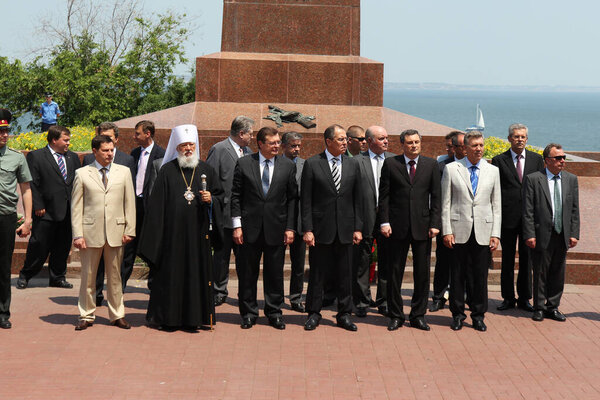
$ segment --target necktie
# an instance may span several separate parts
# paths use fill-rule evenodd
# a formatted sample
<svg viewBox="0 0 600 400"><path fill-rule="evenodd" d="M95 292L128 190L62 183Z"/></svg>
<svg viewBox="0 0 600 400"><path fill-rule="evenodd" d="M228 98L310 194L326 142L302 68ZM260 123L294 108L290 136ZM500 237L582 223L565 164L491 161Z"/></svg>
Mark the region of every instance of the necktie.
<svg viewBox="0 0 600 400"><path fill-rule="evenodd" d="M102 176L102 183L103 183L105 190L107 186L107 177L106 172L107 174L107 168L104 167L100 169Z"/></svg>
<svg viewBox="0 0 600 400"><path fill-rule="evenodd" d="M332 161L332 165L331 170L334 183L337 192L339 192L340 184L340 174L339 170L337 166L338 158L332 158L331 163Z"/></svg>
<svg viewBox="0 0 600 400"><path fill-rule="evenodd" d="M413 183L416 171L415 164L417 163L413 160L411 160L409 161L410 169L409 174L410 178L410 182L411 184Z"/></svg>
<svg viewBox="0 0 600 400"><path fill-rule="evenodd" d="M59 153L56 153L58 162L58 166L62 176L65 181L66 181L67 177L66 167L64 162L63 155Z"/></svg>
<svg viewBox="0 0 600 400"><path fill-rule="evenodd" d="M562 231L563 226L562 215L562 203L560 187L559 188L560 182L560 177L556 174L553 179L554 179L554 229L559 235Z"/></svg>
<svg viewBox="0 0 600 400"><path fill-rule="evenodd" d="M149 154L147 150L142 150L140 156L139 164L137 173L136 178L136 196L142 196L145 177L147 166L148 159Z"/></svg>
<svg viewBox="0 0 600 400"><path fill-rule="evenodd" d="M473 195L477 194L476 193L477 188L478 184L477 167L478 166L471 166L470 168L471 172L470 175L470 179L472 187Z"/></svg>
<svg viewBox="0 0 600 400"><path fill-rule="evenodd" d="M377 172L376 181L376 187L378 188L379 186L383 161L383 156L381 155L376 155L375 160L376 158L376 168Z"/></svg>
<svg viewBox="0 0 600 400"><path fill-rule="evenodd" d="M270 166L270 160L266 159L264 163L264 167L262 177L262 186L264 195L266 196L269 189L269 181L270 169L269 164Z"/></svg>
<svg viewBox="0 0 600 400"><path fill-rule="evenodd" d="M521 166L521 158L524 156L520 155L517 155L516 169L517 171L518 177L520 182L522 182L523 178L523 172Z"/></svg>

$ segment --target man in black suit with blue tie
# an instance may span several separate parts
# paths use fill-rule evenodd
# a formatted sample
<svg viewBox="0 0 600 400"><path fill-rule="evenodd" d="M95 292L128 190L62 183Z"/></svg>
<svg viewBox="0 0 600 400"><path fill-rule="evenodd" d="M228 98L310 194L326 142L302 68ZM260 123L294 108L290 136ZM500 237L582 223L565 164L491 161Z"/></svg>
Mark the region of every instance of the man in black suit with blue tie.
<svg viewBox="0 0 600 400"><path fill-rule="evenodd" d="M305 161L302 177L301 208L304 240L309 247L309 258L310 268L306 307L309 316L304 326L304 330L314 330L320 324L323 299L323 288L326 277L330 270L336 291L338 303L337 325L349 331L356 331L357 327L350 319L352 308L352 244L358 244L362 239L362 206L361 195L362 185L359 166L356 160L345 155L347 144L346 131L340 125L332 125L325 130L324 135L326 150Z"/></svg>
<svg viewBox="0 0 600 400"><path fill-rule="evenodd" d="M47 136L48 146L31 152L27 156L28 165L32 175L31 190L33 198L33 208L34 212L33 223L25 261L16 284L17 289L26 289L29 280L41 270L46 259L49 255L49 285L54 287L67 288L74 287L66 279L67 260L71 246L71 234L70 201L75 170L81 166L78 156L69 150L71 132L67 127L55 125L49 128Z"/></svg>
<svg viewBox="0 0 600 400"><path fill-rule="evenodd" d="M234 173L231 200L231 211L234 241L239 247L239 308L242 319L241 329L249 329L254 325L258 316L257 287L261 256L263 257L263 274L265 305L264 311L270 325L277 329L285 329L281 309L284 297L283 274L285 247L293 242L296 223L297 196L296 167L292 161L278 154L281 143L277 129L264 126L257 134L258 153L239 158Z"/></svg>

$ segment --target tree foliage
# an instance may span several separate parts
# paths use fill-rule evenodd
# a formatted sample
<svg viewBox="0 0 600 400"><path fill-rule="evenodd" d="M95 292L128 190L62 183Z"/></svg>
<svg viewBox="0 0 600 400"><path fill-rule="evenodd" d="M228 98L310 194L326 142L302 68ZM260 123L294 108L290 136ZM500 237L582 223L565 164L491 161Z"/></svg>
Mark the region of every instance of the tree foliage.
<svg viewBox="0 0 600 400"><path fill-rule="evenodd" d="M180 15L169 11L163 14L146 16L138 12L137 1L114 1L111 7L107 7L108 19L100 18L92 0L68 0L67 5L67 23L48 30L57 44L41 50L34 60L26 63L0 56L0 103L14 112L16 116L29 112L37 113L45 92L52 92L62 111L60 123L64 125L78 125L91 126L103 121L111 121L159 110L194 101L194 79L188 81L174 75L174 69L178 64L187 62L183 49L183 44L190 34L190 28L184 14Z"/></svg>

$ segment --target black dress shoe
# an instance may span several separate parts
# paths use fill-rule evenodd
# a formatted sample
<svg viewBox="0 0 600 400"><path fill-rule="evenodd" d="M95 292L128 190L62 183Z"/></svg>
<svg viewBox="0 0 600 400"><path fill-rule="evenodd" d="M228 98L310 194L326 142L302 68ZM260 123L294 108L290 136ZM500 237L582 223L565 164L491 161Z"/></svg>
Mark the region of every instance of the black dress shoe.
<svg viewBox="0 0 600 400"><path fill-rule="evenodd" d="M86 329L89 327L93 326L93 321L89 321L83 320L78 323L78 324L75 328L76 331L81 331Z"/></svg>
<svg viewBox="0 0 600 400"><path fill-rule="evenodd" d="M419 319L410 320L410 325L411 327L426 331L429 331L430 329L429 325L422 319L419 318Z"/></svg>
<svg viewBox="0 0 600 400"><path fill-rule="evenodd" d="M384 316L388 316L388 311L387 306L378 306L378 313Z"/></svg>
<svg viewBox="0 0 600 400"><path fill-rule="evenodd" d="M473 328L476 330L481 332L485 332L487 330L487 326L485 324L483 320L477 320L473 321Z"/></svg>
<svg viewBox="0 0 600 400"><path fill-rule="evenodd" d="M3 329L9 329L13 326L12 325L10 321L6 319L7 320L1 320L0 323L0 328Z"/></svg>
<svg viewBox="0 0 600 400"><path fill-rule="evenodd" d="M517 304L517 308L529 312L533 312L534 310L533 306L532 306L528 300L524 300L526 301L518 301Z"/></svg>
<svg viewBox="0 0 600 400"><path fill-rule="evenodd" d="M51 287L53 287L69 289L73 288L73 285L67 281L65 280L59 280L61 281L52 282L48 285Z"/></svg>
<svg viewBox="0 0 600 400"><path fill-rule="evenodd" d="M453 317L453 320L451 325L451 329L455 331L461 330L463 326L463 319L462 319L459 317Z"/></svg>
<svg viewBox="0 0 600 400"><path fill-rule="evenodd" d="M292 302L291 304L291 308L292 310L300 313L304 313L305 312L305 308L303 304L300 302Z"/></svg>
<svg viewBox="0 0 600 400"><path fill-rule="evenodd" d="M349 314L345 314L337 318L337 326L349 331L357 331L357 326L353 323L352 323Z"/></svg>
<svg viewBox="0 0 600 400"><path fill-rule="evenodd" d="M554 309L554 310L546 312L546 317L550 319L552 319L556 321L562 322L566 321L566 317L557 309Z"/></svg>
<svg viewBox="0 0 600 400"><path fill-rule="evenodd" d="M214 297L214 306L217 307L225 303L227 296L219 295L218 295Z"/></svg>
<svg viewBox="0 0 600 400"><path fill-rule="evenodd" d="M269 325L270 325L275 328L280 330L284 330L286 326L285 325L281 316L277 316L279 317L275 317L269 318Z"/></svg>
<svg viewBox="0 0 600 400"><path fill-rule="evenodd" d="M249 329L253 327L251 326L254 326L256 322L256 320L249 317L244 317L246 318L242 318L241 328L244 329Z"/></svg>
<svg viewBox="0 0 600 400"><path fill-rule="evenodd" d="M310 315L305 324L304 327L305 330L310 331L315 330L316 328L319 324L321 319L320 315L315 313Z"/></svg>
<svg viewBox="0 0 600 400"><path fill-rule="evenodd" d="M28 281L24 278L19 277L17 280L16 284L16 288L19 289L23 289L27 288L28 284Z"/></svg>
<svg viewBox="0 0 600 400"><path fill-rule="evenodd" d="M446 303L442 300L433 300L431 306L430 304L429 311L432 312L436 312L443 309L444 307L444 303Z"/></svg>
<svg viewBox="0 0 600 400"><path fill-rule="evenodd" d="M394 331L403 326L404 320L403 320L399 318L391 318L387 327L388 331Z"/></svg>
<svg viewBox="0 0 600 400"><path fill-rule="evenodd" d="M533 313L532 318L533 320L538 322L543 321L544 317L543 311L541 310L535 310Z"/></svg>
<svg viewBox="0 0 600 400"><path fill-rule="evenodd" d="M367 311L366 307L357 307L355 314L357 317L361 318L365 318L367 315Z"/></svg>
<svg viewBox="0 0 600 400"><path fill-rule="evenodd" d="M508 310L514 308L516 304L516 301L514 300L503 300L501 304L498 307L497 305L497 310L502 311Z"/></svg>

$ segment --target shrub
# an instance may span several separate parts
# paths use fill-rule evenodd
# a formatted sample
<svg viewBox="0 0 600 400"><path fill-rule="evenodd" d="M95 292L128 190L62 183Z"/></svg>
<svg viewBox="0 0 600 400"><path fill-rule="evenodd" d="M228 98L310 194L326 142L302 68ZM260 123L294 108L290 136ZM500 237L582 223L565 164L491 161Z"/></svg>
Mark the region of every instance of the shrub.
<svg viewBox="0 0 600 400"><path fill-rule="evenodd" d="M510 143L506 140L501 139L497 137L486 137L485 141L483 158L490 159L506 151L510 148ZM538 148L533 147L528 145L526 149L537 153L541 155L543 150Z"/></svg>
<svg viewBox="0 0 600 400"><path fill-rule="evenodd" d="M47 144L47 132L39 133L30 132L22 132L9 140L8 145L10 147L17 150L34 150L45 147ZM68 129L71 131L70 150L82 152L91 151L91 141L95 134L94 128L76 126Z"/></svg>

